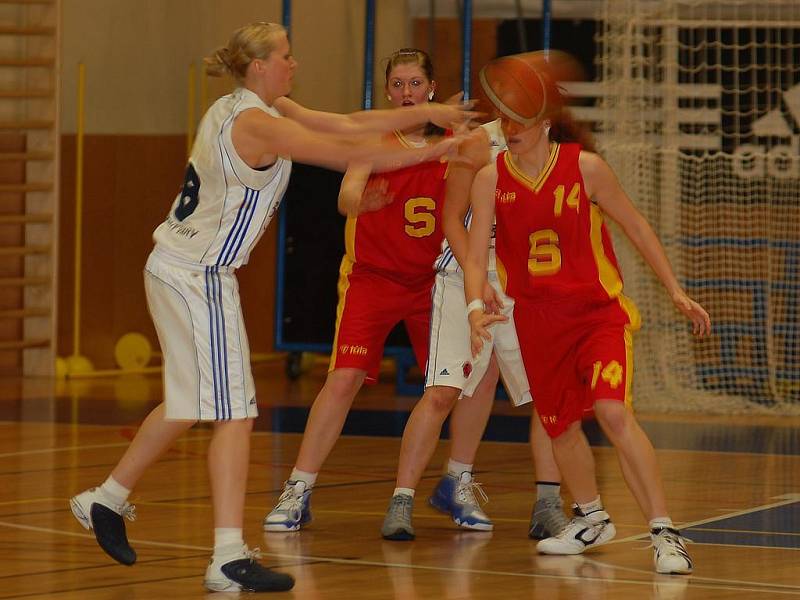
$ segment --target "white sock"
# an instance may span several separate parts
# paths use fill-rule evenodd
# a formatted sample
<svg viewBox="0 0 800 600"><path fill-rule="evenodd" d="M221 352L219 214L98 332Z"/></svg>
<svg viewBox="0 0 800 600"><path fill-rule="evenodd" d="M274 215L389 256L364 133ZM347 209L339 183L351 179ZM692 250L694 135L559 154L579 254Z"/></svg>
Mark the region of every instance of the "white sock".
<svg viewBox="0 0 800 600"><path fill-rule="evenodd" d="M240 528L214 528L214 555L220 555L238 551L244 545L243 536L243 530Z"/></svg>
<svg viewBox="0 0 800 600"><path fill-rule="evenodd" d="M599 495L597 498L587 503L582 504L578 503L578 507L583 514L584 515L588 515L591 513L603 510L603 505Z"/></svg>
<svg viewBox="0 0 800 600"><path fill-rule="evenodd" d="M393 497L401 494L409 496L412 498L415 496L415 489L402 487L395 488L393 493Z"/></svg>
<svg viewBox="0 0 800 600"><path fill-rule="evenodd" d="M303 481L306 485L306 489L312 488L316 481L318 473L311 473L300 470L294 467L289 478L289 481Z"/></svg>
<svg viewBox="0 0 800 600"><path fill-rule="evenodd" d="M110 475L105 482L100 487L100 489L106 497L116 505L120 506L124 505L131 492L131 491L120 484Z"/></svg>
<svg viewBox="0 0 800 600"><path fill-rule="evenodd" d="M451 457L448 461L447 471L449 475L459 478L463 472L467 472L472 473L474 464L466 464L453 460Z"/></svg>
<svg viewBox="0 0 800 600"><path fill-rule="evenodd" d="M665 516L661 517L657 517L649 521L649 525L650 529L675 528L673 522L669 516Z"/></svg>

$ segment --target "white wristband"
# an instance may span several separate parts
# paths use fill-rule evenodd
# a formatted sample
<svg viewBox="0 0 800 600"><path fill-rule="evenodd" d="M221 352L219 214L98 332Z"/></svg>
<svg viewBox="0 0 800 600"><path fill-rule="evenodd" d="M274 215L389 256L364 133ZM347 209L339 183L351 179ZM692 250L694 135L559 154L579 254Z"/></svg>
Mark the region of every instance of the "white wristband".
<svg viewBox="0 0 800 600"><path fill-rule="evenodd" d="M483 299L475 299L468 304L466 308L466 313L468 317L473 310L478 310L485 311L485 305Z"/></svg>

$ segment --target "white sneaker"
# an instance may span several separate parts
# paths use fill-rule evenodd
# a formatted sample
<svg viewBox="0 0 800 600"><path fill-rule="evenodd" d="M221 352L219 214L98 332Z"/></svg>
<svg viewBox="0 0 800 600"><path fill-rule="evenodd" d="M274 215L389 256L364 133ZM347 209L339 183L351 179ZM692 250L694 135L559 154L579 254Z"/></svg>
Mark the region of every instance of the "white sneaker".
<svg viewBox="0 0 800 600"><path fill-rule="evenodd" d="M218 592L235 592L242 591L253 592L286 591L291 589L294 585L294 578L290 575L273 571L263 566L254 559L259 557L259 549L250 551L245 544L239 550L219 556L213 556L206 571L204 585L208 590Z"/></svg>
<svg viewBox="0 0 800 600"><path fill-rule="evenodd" d="M137 557L135 552L128 542L124 521L125 517L131 521L135 520L135 506L126 502L121 506L117 505L110 501L100 488L91 488L75 496L70 499L70 507L74 516L85 529L93 531L100 547L111 557L122 564L130 566L135 563Z"/></svg>
<svg viewBox="0 0 800 600"><path fill-rule="evenodd" d="M566 527L557 535L540 541L537 545L537 551L542 554L565 555L581 554L588 548L603 545L615 537L616 530L607 512L601 510L584 515L575 516Z"/></svg>
<svg viewBox="0 0 800 600"><path fill-rule="evenodd" d="M682 537L677 529L666 527L651 529L651 538L654 549L654 563L657 572L663 574L690 574L693 570L693 563L684 545L684 541L689 541Z"/></svg>
<svg viewBox="0 0 800 600"><path fill-rule="evenodd" d="M267 532L287 532L296 531L308 524L312 518L310 507L310 499L311 489L307 489L307 484L303 481L287 481L283 491L276 505L263 521L263 530Z"/></svg>

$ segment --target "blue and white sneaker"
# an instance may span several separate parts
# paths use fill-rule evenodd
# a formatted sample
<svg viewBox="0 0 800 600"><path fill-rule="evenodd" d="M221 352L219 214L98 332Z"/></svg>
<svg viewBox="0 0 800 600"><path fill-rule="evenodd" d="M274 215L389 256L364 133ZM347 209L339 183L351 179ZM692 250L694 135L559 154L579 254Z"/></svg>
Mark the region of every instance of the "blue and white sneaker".
<svg viewBox="0 0 800 600"><path fill-rule="evenodd" d="M305 481L287 481L275 507L263 520L263 531L268 532L287 532L296 531L311 522L312 518L310 507L310 501L311 489L307 489Z"/></svg>
<svg viewBox="0 0 800 600"><path fill-rule="evenodd" d="M429 500L430 505L441 512L450 515L455 523L461 527L474 530L487 531L493 530L493 523L481 508L475 494L476 490L484 502L488 502L488 498L479 483L475 482L470 472L466 471L459 477L447 474L441 478Z"/></svg>

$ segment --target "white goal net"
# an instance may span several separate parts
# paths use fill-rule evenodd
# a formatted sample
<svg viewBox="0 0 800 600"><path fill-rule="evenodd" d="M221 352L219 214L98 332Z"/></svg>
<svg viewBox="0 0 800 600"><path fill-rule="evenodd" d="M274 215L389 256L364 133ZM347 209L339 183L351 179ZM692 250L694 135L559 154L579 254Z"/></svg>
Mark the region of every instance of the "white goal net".
<svg viewBox="0 0 800 600"><path fill-rule="evenodd" d="M644 329L636 336L635 399L639 410L800 414L800 0L737 1L733 0L606 0L600 39L600 147L634 201L658 233L686 291L710 310L714 335L703 341L693 339L688 322L675 310L658 280L618 232L613 232L629 296L635 300L643 315Z"/></svg>

